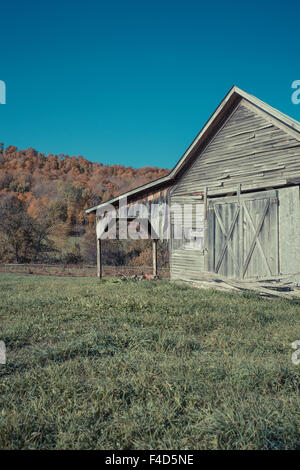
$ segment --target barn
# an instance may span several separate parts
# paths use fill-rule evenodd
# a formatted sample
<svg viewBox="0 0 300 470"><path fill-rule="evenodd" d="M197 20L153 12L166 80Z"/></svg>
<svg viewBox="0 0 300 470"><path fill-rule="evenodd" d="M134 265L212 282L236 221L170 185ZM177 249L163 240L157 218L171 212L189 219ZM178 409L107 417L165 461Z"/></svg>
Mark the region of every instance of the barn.
<svg viewBox="0 0 300 470"><path fill-rule="evenodd" d="M157 244L159 240L168 239L171 279L192 279L211 273L236 280L261 279L278 279L285 275L298 276L300 271L300 208L299 195L300 173L300 123L278 111L255 97L234 86L228 93L176 165L167 176L137 188L87 210L96 214L98 262L98 276L102 277L101 250L101 240L110 236L124 238L128 235L129 226L134 223L131 233L135 232L138 236L151 237L153 241L153 270L157 274Z"/></svg>

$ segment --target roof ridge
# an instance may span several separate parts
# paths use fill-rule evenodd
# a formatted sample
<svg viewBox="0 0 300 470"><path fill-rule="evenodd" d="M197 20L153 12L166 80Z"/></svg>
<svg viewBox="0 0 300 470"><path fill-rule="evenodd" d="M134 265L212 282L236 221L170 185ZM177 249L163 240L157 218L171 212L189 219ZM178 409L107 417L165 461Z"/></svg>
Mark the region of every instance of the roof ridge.
<svg viewBox="0 0 300 470"><path fill-rule="evenodd" d="M256 104L262 109L269 113L271 115L280 120L294 129L300 132L300 122L279 110L270 105L264 101L249 93L235 86L233 87L235 91L241 96L254 104Z"/></svg>
<svg viewBox="0 0 300 470"><path fill-rule="evenodd" d="M85 213L89 213L95 211L99 208L117 201L121 199L146 190L175 179L178 173L188 161L193 151L198 145L202 138L205 140L213 125L218 125L218 118L226 113L227 108L231 108L235 101L236 95L249 102L253 105L272 117L278 122L291 129L289 132L293 133L294 137L300 140L300 122L297 121L261 100L241 89L235 85L233 85L210 117L187 149L168 175L126 192L96 206L86 209Z"/></svg>

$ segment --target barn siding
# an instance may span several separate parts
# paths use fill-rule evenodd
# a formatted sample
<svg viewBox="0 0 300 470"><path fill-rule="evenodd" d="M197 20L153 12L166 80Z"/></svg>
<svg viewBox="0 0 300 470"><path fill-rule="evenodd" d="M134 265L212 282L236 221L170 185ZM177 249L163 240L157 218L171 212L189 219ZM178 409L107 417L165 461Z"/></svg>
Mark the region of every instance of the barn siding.
<svg viewBox="0 0 300 470"><path fill-rule="evenodd" d="M170 275L171 279L190 279L197 278L204 270L204 257L202 253L195 250L191 251L180 249L171 252L170 261Z"/></svg>
<svg viewBox="0 0 300 470"><path fill-rule="evenodd" d="M277 126L270 120L257 111L254 106L243 99L236 109L227 120L225 124L204 150L196 159L193 165L187 169L172 191L173 196L196 191L203 191L207 186L209 195L225 194L232 191L236 191L238 184L242 184L242 190L247 190L278 186L286 184L286 178L300 176L300 142Z"/></svg>
<svg viewBox="0 0 300 470"><path fill-rule="evenodd" d="M292 187L288 188L283 188L278 191L279 195L279 242L280 264L280 272L283 274L292 274L300 272L300 212L299 187Z"/></svg>
<svg viewBox="0 0 300 470"><path fill-rule="evenodd" d="M300 282L300 265L300 197L299 186L282 188L275 190L278 196L279 242L279 273L283 275L290 274L296 274L295 279ZM184 250L181 243L179 247L174 246L173 240L170 257L171 269L171 279L178 279L182 278L191 279L195 278L205 271L205 261L204 252ZM254 277L258 275L262 266L252 266L252 271L247 273L249 277ZM175 199L177 204L182 199L182 203L188 203L189 198L177 198ZM260 238L263 247L267 247L267 241ZM250 230L247 235L252 241L253 235ZM223 198L224 201L237 199L232 197ZM253 193L254 201L256 196L263 193ZM174 224L174 216L170 219ZM266 195L270 194L269 190ZM258 214L262 213L259 210Z"/></svg>
<svg viewBox="0 0 300 470"><path fill-rule="evenodd" d="M174 240L172 237L170 248L170 273L172 279L191 279L196 277L204 271L204 249L198 250L189 250L184 247L185 243L183 238L180 240ZM181 209L182 214L184 214L184 205L189 203L192 207L191 217L185 218L185 223L189 223L191 227L196 227L196 204L204 204L200 195L199 198L187 197L171 197L171 205L178 205ZM171 234L173 238L174 226L176 222L176 211L171 211L170 217L171 227Z"/></svg>
<svg viewBox="0 0 300 470"><path fill-rule="evenodd" d="M300 142L291 135L275 125L273 121L256 110L252 104L242 100L221 129L173 187L170 192L170 200L171 204L191 201L191 194L202 193L206 190L209 196L224 195L236 192L240 184L242 191L282 186L286 184L288 178L300 177ZM300 272L300 214L299 187L278 189L279 205L279 270L283 274ZM202 252L184 250L181 246L173 242L171 246L170 259L171 278L195 278L206 270L207 262L207 255Z"/></svg>

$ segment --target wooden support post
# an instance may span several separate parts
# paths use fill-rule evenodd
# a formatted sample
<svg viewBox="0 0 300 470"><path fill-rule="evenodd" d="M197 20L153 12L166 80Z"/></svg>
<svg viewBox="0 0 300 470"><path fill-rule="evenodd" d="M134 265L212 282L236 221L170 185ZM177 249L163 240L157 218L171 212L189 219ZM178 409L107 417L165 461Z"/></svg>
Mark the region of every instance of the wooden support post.
<svg viewBox="0 0 300 470"><path fill-rule="evenodd" d="M153 275L156 276L157 276L157 245L158 241L159 240L155 239L153 241Z"/></svg>
<svg viewBox="0 0 300 470"><path fill-rule="evenodd" d="M101 244L101 239L98 239L97 237L97 277L100 279L102 279L102 261Z"/></svg>

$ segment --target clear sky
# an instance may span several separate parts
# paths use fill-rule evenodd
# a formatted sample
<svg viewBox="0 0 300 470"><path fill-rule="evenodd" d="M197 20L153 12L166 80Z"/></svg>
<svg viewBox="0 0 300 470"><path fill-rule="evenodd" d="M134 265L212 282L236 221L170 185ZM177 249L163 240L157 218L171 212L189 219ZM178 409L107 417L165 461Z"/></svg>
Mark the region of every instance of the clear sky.
<svg viewBox="0 0 300 470"><path fill-rule="evenodd" d="M7 83L7 105L0 105L0 142L20 148L33 147L42 152L83 156L93 161L139 167L147 165L172 168L227 92L234 84L300 121L300 105L293 105L291 99L291 83L300 78L300 50L299 46L300 4L295 1L252 1L136 0L88 0L16 1L12 0L0 3L0 79Z"/></svg>

